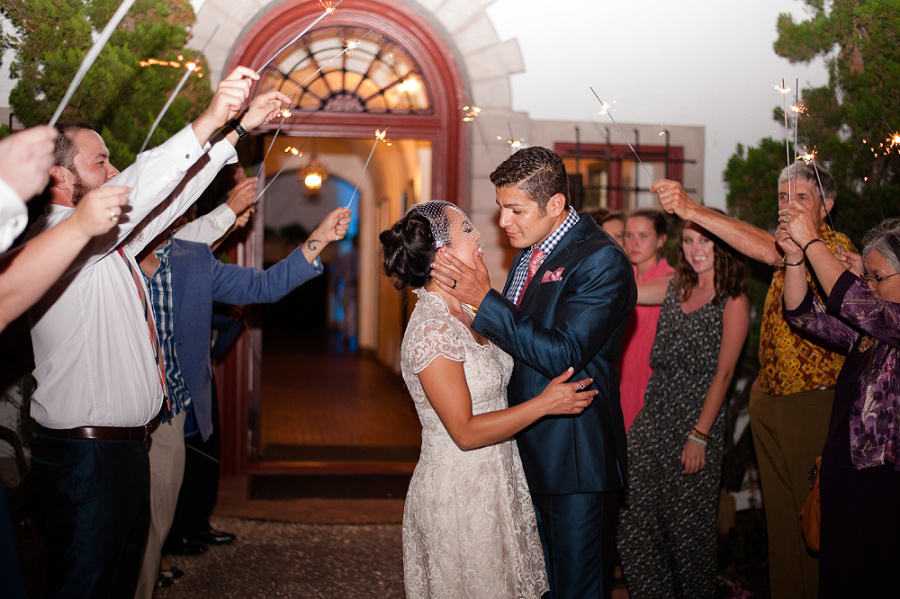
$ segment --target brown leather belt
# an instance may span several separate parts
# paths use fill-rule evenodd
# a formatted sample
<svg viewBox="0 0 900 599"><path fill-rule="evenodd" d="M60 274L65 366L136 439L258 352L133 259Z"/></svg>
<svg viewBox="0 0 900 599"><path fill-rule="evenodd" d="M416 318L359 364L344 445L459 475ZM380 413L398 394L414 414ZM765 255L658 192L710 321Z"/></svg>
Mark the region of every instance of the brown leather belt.
<svg viewBox="0 0 900 599"><path fill-rule="evenodd" d="M136 440L146 440L159 421L158 417L146 425L139 427L120 427L86 426L67 429L52 429L41 426L40 431L49 437L72 440L113 440L117 441Z"/></svg>

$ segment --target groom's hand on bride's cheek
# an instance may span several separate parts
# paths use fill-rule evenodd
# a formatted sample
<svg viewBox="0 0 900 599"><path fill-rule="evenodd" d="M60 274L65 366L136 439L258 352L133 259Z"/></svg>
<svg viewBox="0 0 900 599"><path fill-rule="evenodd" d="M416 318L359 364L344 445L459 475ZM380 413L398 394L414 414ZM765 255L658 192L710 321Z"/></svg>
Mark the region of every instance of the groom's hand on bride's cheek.
<svg viewBox="0 0 900 599"><path fill-rule="evenodd" d="M452 256L447 250L442 248L436 255L435 261L432 265L432 276L440 287L464 303L469 304L477 309L489 289L483 289L483 285L480 280L486 273L486 268L481 276L478 270L474 270Z"/></svg>

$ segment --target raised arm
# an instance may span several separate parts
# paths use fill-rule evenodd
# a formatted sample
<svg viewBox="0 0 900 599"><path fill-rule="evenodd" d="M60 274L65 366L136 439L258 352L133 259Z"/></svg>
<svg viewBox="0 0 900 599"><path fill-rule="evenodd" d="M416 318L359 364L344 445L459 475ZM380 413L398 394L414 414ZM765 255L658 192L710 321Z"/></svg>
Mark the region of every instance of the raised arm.
<svg viewBox="0 0 900 599"><path fill-rule="evenodd" d="M265 270L241 267L223 263L210 257L213 268L213 296L216 301L239 305L254 303L267 303L276 301L303 283L321 273L322 269L320 265L314 267L315 260L327 244L343 237L346 233L350 220L350 211L345 208L337 208L327 215L306 242L291 253L288 257Z"/></svg>
<svg viewBox="0 0 900 599"><path fill-rule="evenodd" d="M732 246L737 251L755 260L772 265L781 264L782 258L777 248L774 236L770 233L747 223L734 219L703 206L697 204L690 199L679 182L665 179L657 180L651 187L651 191L659 193L659 203L668 214L675 214L684 220L694 222Z"/></svg>
<svg viewBox="0 0 900 599"><path fill-rule="evenodd" d="M25 203L46 187L49 177L49 169L53 162L54 140L57 134L56 130L50 127L42 126L28 129L8 137L0 141L0 251L5 251L25 228L28 218Z"/></svg>
<svg viewBox="0 0 900 599"><path fill-rule="evenodd" d="M591 384L591 379L565 383L574 373L571 368L552 380L542 393L529 401L506 409L473 415L471 396L465 375L463 363L439 355L418 375L425 394L453 440L460 449L465 451L497 443L511 437L516 433L546 415L578 415L591 403L596 390L578 390Z"/></svg>
<svg viewBox="0 0 900 599"><path fill-rule="evenodd" d="M847 269L844 262L835 257L824 242L818 236L812 215L806 207L800 202L794 202L779 211L780 228L786 232L801 251L801 258L806 257L813 269L820 286L826 296L830 295L835 282Z"/></svg>
<svg viewBox="0 0 900 599"><path fill-rule="evenodd" d="M720 411L733 376L736 365L748 333L750 317L748 298L742 295L736 298L729 298L724 309L721 341L715 374L706 394L695 428L704 434L709 433ZM681 455L681 461L686 475L698 472L704 468L706 463L706 447L691 439L687 439Z"/></svg>
<svg viewBox="0 0 900 599"><path fill-rule="evenodd" d="M180 240L206 244L212 246L229 231L236 221L236 213L226 204L221 204L206 214L198 217L179 228L173 233L173 237Z"/></svg>
<svg viewBox="0 0 900 599"><path fill-rule="evenodd" d="M71 216L57 226L38 235L19 248L0 256L0 331L37 301L61 277L72 262L94 236L104 234L115 226L118 214L127 202L128 188L119 186L104 186L87 194L74 210Z"/></svg>
<svg viewBox="0 0 900 599"><path fill-rule="evenodd" d="M134 255L140 253L144 246L166 229L195 202L212 181L224 165L236 161L236 155L233 144L237 142L237 137L232 130L226 136L217 138L209 152L193 165L167 199L155 206L141 218L140 227L128 241L126 249ZM281 101L289 99L279 92L269 92L253 99L239 120L247 132L268 121L276 114Z"/></svg>
<svg viewBox="0 0 900 599"><path fill-rule="evenodd" d="M662 305L670 282L674 277L674 275L668 275L663 277L649 281L643 282L636 282L638 292L637 299L637 305Z"/></svg>

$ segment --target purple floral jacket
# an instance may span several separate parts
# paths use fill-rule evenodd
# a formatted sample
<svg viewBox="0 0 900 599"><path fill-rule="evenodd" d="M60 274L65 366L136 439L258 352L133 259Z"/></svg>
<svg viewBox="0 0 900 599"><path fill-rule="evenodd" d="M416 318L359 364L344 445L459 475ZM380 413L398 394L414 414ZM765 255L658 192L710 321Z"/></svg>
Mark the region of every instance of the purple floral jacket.
<svg viewBox="0 0 900 599"><path fill-rule="evenodd" d="M897 368L900 357L900 304L876 298L863 280L848 271L839 276L825 305L810 290L796 310L785 310L786 319L795 327L818 339L839 347L848 356L844 368L862 364L862 375L856 385L858 391L850 412L850 433L851 463L858 469L893 463L896 470L900 470L897 454L900 449L900 373Z"/></svg>

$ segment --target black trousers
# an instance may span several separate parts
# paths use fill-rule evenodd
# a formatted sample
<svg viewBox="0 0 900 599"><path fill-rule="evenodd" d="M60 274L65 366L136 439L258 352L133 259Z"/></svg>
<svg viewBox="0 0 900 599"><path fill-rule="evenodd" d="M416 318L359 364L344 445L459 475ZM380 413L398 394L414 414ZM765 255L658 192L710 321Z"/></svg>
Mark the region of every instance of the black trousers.
<svg viewBox="0 0 900 599"><path fill-rule="evenodd" d="M6 498L4 484L0 476L0 583L3 589L3 596L9 599L25 599L27 594L16 542L14 530L9 507Z"/></svg>
<svg viewBox="0 0 900 599"><path fill-rule="evenodd" d="M46 596L71 599L83 597L116 599L133 597L149 525L149 468L148 449L145 441L105 441L56 439L39 434L33 448L32 469L35 491L43 519L43 532L46 548Z"/></svg>
<svg viewBox="0 0 900 599"><path fill-rule="evenodd" d="M168 538L174 540L183 538L198 539L210 531L209 518L216 503L219 482L221 443L216 382L213 376L212 385L212 401L211 412L214 430L208 440L204 441L199 433L185 439L185 473L178 499L174 520Z"/></svg>

